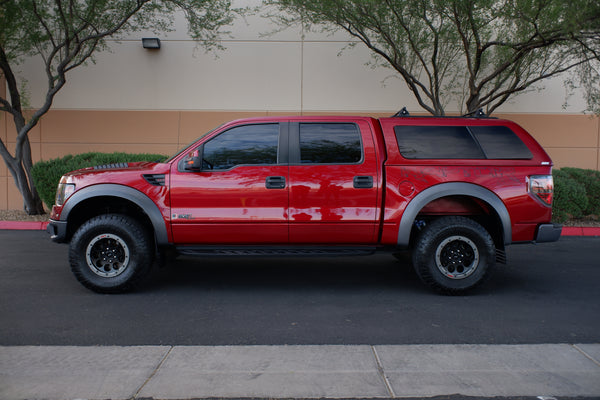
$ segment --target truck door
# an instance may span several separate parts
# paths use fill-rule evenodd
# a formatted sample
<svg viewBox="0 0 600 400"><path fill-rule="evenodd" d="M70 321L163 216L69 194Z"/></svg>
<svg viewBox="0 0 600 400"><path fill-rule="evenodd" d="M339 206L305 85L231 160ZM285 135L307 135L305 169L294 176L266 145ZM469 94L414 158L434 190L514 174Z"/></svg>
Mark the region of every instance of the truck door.
<svg viewBox="0 0 600 400"><path fill-rule="evenodd" d="M349 122L347 120L320 122L311 122L305 120L290 123L290 219L290 242L309 244L371 244L377 240L375 232L378 208L379 178L376 152L369 124L362 120Z"/></svg>
<svg viewBox="0 0 600 400"><path fill-rule="evenodd" d="M171 173L171 206L172 230L174 241L180 244L288 244L288 202L287 123L265 123L241 125L227 129L206 141L196 149L202 160L201 170L192 172L183 170L183 158Z"/></svg>

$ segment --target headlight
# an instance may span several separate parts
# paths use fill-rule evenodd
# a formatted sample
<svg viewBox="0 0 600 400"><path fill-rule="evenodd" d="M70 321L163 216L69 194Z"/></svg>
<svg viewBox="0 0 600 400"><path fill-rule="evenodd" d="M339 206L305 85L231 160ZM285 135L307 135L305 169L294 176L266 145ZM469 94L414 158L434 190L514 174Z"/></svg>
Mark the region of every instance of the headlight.
<svg viewBox="0 0 600 400"><path fill-rule="evenodd" d="M58 206L62 206L67 199L74 193L76 185L72 183L64 183L60 182L58 186L56 195L55 204Z"/></svg>

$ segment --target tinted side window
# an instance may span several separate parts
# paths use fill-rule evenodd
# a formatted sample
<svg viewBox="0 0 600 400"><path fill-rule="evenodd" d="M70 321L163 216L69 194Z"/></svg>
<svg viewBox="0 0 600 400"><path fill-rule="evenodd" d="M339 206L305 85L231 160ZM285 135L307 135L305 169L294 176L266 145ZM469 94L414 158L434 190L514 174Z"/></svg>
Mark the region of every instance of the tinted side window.
<svg viewBox="0 0 600 400"><path fill-rule="evenodd" d="M481 159L485 158L483 152L466 127L462 126L396 126L394 129L400 152L403 157L411 159Z"/></svg>
<svg viewBox="0 0 600 400"><path fill-rule="evenodd" d="M224 132L204 144L203 157L203 167L206 169L221 170L231 168L237 165L253 165L276 164L279 135L279 124L263 124L261 125L248 125L235 127Z"/></svg>
<svg viewBox="0 0 600 400"><path fill-rule="evenodd" d="M489 159L532 159L532 154L528 148L510 128L503 126L472 126L470 129L480 144Z"/></svg>
<svg viewBox="0 0 600 400"><path fill-rule="evenodd" d="M336 164L357 163L361 161L362 157L362 149L360 133L358 128L355 124L349 123L301 123L299 128L300 136L300 145L301 163Z"/></svg>

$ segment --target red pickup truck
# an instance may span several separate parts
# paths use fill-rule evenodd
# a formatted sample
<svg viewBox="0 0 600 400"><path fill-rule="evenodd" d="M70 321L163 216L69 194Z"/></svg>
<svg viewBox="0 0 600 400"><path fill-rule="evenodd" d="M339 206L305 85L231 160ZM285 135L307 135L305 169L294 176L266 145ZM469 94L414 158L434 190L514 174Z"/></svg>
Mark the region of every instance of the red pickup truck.
<svg viewBox="0 0 600 400"><path fill-rule="evenodd" d="M128 291L140 283L157 257L171 250L187 255L292 255L354 255L385 251L411 250L414 267L421 280L442 293L457 295L485 281L496 262L505 262L505 246L513 243L557 241L562 227L550 223L553 192L552 161L538 143L521 127L510 121L488 118L396 117L377 119L366 117L300 117L256 118L233 121L216 128L165 162L104 165L67 173L60 182L48 230L55 242L70 242L69 259L72 270L81 283L94 291L106 293Z"/></svg>

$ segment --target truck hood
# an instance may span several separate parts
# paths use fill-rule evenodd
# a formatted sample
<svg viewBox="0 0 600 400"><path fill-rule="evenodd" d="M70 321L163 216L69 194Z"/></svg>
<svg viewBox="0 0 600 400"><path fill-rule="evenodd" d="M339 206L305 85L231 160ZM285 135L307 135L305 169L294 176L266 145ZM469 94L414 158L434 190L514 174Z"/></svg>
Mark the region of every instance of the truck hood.
<svg viewBox="0 0 600 400"><path fill-rule="evenodd" d="M74 176L107 171L115 172L118 171L136 171L153 170L157 163L149 162L133 162L129 163L119 163L107 164L84 168L70 172L64 175Z"/></svg>
<svg viewBox="0 0 600 400"><path fill-rule="evenodd" d="M61 182L66 183L72 183L76 184L78 190L86 186L105 183L112 183L116 184L129 185L133 187L144 186L148 184L148 177L159 177L164 183L164 176L169 174L170 164L149 162L134 162L132 163L123 163L102 165L80 169L66 174L62 177Z"/></svg>

